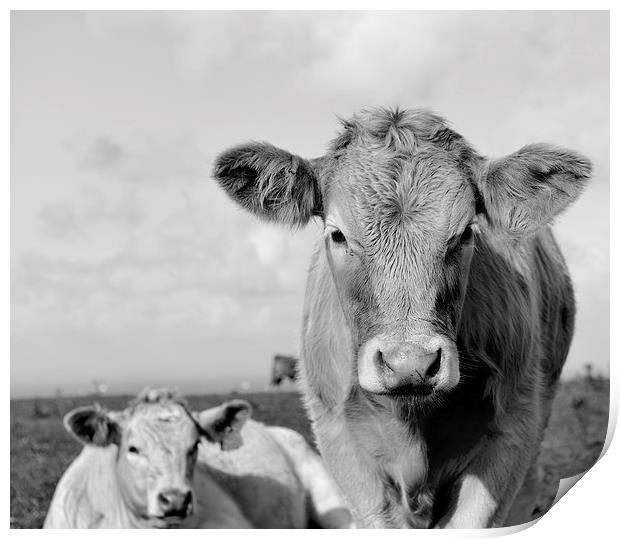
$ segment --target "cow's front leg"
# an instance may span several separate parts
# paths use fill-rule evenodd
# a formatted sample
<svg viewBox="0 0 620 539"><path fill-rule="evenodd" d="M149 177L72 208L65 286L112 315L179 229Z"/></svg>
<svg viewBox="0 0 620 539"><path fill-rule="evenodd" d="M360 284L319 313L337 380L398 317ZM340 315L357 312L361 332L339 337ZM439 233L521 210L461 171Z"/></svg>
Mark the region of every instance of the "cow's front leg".
<svg viewBox="0 0 620 539"><path fill-rule="evenodd" d="M384 491L385 487L379 472L376 461L366 454L363 448L358 447L355 439L351 436L343 416L327 412L314 420L314 429L321 454L328 469L341 490L358 528L385 528L394 526L388 519L385 509L386 504Z"/></svg>
<svg viewBox="0 0 620 539"><path fill-rule="evenodd" d="M503 416L496 433L487 437L470 464L461 477L453 503L444 517L440 519L436 527L441 528L485 528L502 526L514 499L522 484L529 469L537 440L536 416L533 412L524 414L522 409L519 414L507 414Z"/></svg>

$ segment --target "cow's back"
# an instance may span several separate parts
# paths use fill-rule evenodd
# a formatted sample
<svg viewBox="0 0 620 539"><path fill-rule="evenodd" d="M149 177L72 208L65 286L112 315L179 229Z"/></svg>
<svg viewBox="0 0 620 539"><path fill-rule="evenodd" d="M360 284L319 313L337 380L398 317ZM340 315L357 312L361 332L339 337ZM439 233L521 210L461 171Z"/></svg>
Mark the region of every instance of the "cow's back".
<svg viewBox="0 0 620 539"><path fill-rule="evenodd" d="M196 469L196 488L200 489L199 482L215 481L225 494L234 500L245 517L253 527L264 528L301 528L307 525L308 518L306 504L306 494L296 473L292 461L286 452L263 424L250 420L244 426L242 431L243 447L230 451L223 451L215 444L202 444ZM205 500L204 511L210 511L209 501Z"/></svg>

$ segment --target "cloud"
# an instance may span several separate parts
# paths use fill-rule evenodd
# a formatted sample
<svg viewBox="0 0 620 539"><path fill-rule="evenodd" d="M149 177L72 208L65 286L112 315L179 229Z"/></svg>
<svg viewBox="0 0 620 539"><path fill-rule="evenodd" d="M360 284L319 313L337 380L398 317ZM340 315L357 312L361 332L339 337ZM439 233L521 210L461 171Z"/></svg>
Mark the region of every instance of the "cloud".
<svg viewBox="0 0 620 539"><path fill-rule="evenodd" d="M566 130L567 125L601 124L607 112L609 79L608 16L602 13L538 12L412 12L404 13L363 13L334 37L328 53L297 71L295 87L302 92L309 86L345 116L362 106L381 104L431 107L456 122L457 129L466 129L474 143L485 143L484 152L498 152L522 142L514 139L529 132L558 137L576 143L587 142L588 137L579 130Z"/></svg>
<svg viewBox="0 0 620 539"><path fill-rule="evenodd" d="M79 240L92 240L96 227L109 226L123 230L130 229L138 225L142 219L141 211L136 202L135 196L125 193L115 200L111 200L101 190L88 186L83 186L78 195L72 199L67 199L43 206L38 213L38 218L41 225L43 234L54 239L75 242ZM107 230L106 234L115 233Z"/></svg>
<svg viewBox="0 0 620 539"><path fill-rule="evenodd" d="M48 254L29 253L16 259L12 267L12 323L14 328L85 328L117 329L131 327L221 327L232 323L253 332L274 322L280 313L266 307L279 297L298 298L294 304L301 308L305 274L316 229L312 228L296 236L278 227L257 224L251 216L238 211L214 183L206 181L201 184L166 185L145 189L130 184L115 198L97 188L84 189L77 202L52 205L40 213L46 232L68 245L64 248L57 247ZM67 218L55 215L71 215L70 226L63 225Z"/></svg>
<svg viewBox="0 0 620 539"><path fill-rule="evenodd" d="M62 201L45 206L38 211L38 216L44 228L44 233L54 238L66 238L74 236L79 229L78 224L78 217L72 204L67 201Z"/></svg>
<svg viewBox="0 0 620 539"><path fill-rule="evenodd" d="M213 73L224 69L228 70L236 65L268 65L270 70L281 69L284 76L288 68L298 68L312 63L328 53L337 39L360 15L354 12L343 13L281 12L181 12L152 14L147 25L152 28L165 29L172 37L179 66L191 73L198 74Z"/></svg>
<svg viewBox="0 0 620 539"><path fill-rule="evenodd" d="M176 134L164 133L153 135L130 133L114 137L101 134L91 135L79 132L66 141L66 147L74 155L77 171L89 174L85 178L93 177L106 182L121 182L154 183L188 181L206 177L209 173L208 165L209 159L193 136L187 133Z"/></svg>
<svg viewBox="0 0 620 539"><path fill-rule="evenodd" d="M282 235L281 231L276 226L260 225L250 232L249 238L256 251L258 258L263 264L270 265L276 265L282 262L283 256L285 252L285 247L284 242L280 241Z"/></svg>
<svg viewBox="0 0 620 539"><path fill-rule="evenodd" d="M221 328L238 324L240 333L261 331L272 323L276 314L270 306L279 299L278 284L268 268L253 264L254 269L252 277L242 267L220 266L215 269L194 259L176 260L163 254L159 258L146 260L126 255L98 264L51 258L32 254L23 256L13 268L11 281L12 327L14 331L70 328L77 330L96 328L106 331L145 327L158 328L167 331L177 327L192 328ZM296 305L301 309L302 286L293 293L299 297ZM284 297L291 298L291 292L284 291ZM244 256L246 265L251 257Z"/></svg>
<svg viewBox="0 0 620 539"><path fill-rule="evenodd" d="M98 136L88 143L88 145L83 149L81 154L78 159L79 165L87 169L103 170L105 171L121 163L126 157L125 150L119 144L104 136Z"/></svg>

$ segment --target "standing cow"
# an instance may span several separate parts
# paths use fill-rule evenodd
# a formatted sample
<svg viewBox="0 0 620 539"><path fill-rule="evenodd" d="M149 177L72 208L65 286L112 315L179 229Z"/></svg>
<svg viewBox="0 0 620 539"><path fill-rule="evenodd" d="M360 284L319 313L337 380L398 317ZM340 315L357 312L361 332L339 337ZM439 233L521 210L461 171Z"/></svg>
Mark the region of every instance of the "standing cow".
<svg viewBox="0 0 620 539"><path fill-rule="evenodd" d="M343 129L324 156L309 161L263 142L234 147L218 156L213 175L233 200L260 217L294 227L303 225L316 215L325 228L310 265L302 329L301 381L316 437L328 467L345 493L359 526L373 527L421 527L470 528L495 527L530 520L533 501L527 495L536 490L536 461L559 377L572 337L575 311L573 292L565 263L549 227L553 219L581 194L592 171L589 161L575 152L543 144L529 145L499 160L481 156L439 116L426 111L371 109L343 122Z"/></svg>

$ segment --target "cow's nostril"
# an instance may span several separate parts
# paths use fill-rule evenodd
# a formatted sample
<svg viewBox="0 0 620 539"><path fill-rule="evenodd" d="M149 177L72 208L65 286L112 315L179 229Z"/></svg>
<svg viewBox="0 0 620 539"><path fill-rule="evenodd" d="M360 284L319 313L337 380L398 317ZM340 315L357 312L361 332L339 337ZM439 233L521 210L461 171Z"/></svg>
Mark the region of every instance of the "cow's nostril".
<svg viewBox="0 0 620 539"><path fill-rule="evenodd" d="M158 501L160 505L163 509L166 509L170 507L171 503L171 499L166 494L162 493L161 492L158 496Z"/></svg>
<svg viewBox="0 0 620 539"><path fill-rule="evenodd" d="M186 509L191 505L192 501L192 492L190 491L188 491L183 501L183 508Z"/></svg>
<svg viewBox="0 0 620 539"><path fill-rule="evenodd" d="M426 373L426 378L432 378L439 372L441 364L441 360L442 352L441 347L437 352L435 358L433 362L429 367Z"/></svg>

